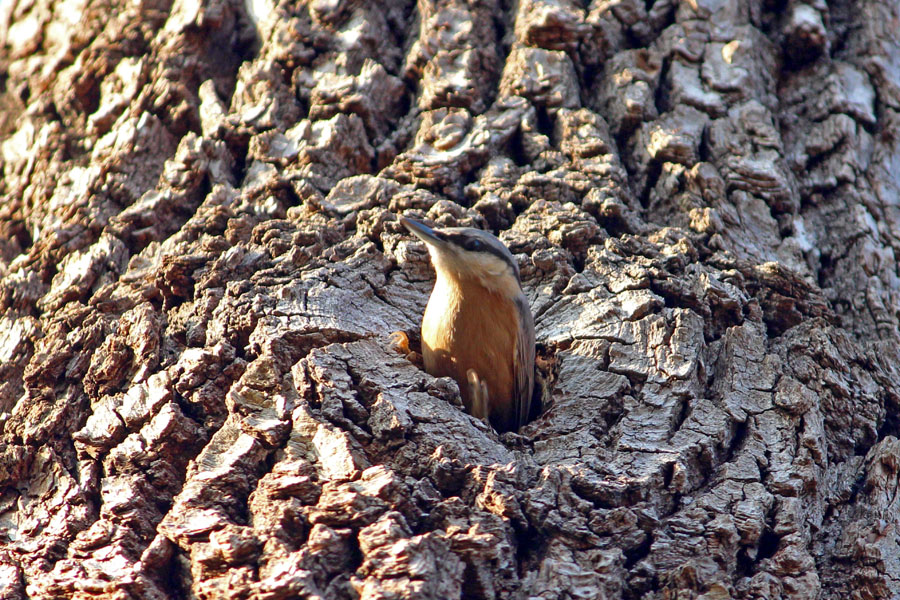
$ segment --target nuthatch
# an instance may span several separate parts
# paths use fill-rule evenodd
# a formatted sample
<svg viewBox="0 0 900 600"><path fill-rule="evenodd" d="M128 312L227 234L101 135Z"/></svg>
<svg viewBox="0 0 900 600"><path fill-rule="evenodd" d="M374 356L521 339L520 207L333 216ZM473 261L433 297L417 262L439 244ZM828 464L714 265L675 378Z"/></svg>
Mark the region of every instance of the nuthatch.
<svg viewBox="0 0 900 600"><path fill-rule="evenodd" d="M473 228L432 229L417 221L400 216L400 222L427 245L436 274L436 282L425 311L422 324L422 352L426 371L433 376L449 376L457 382L467 411L477 418L486 419L499 431L516 430L527 421L533 389L535 357L535 335L533 319L528 302L521 288L517 263L508 249L493 234Z"/></svg>

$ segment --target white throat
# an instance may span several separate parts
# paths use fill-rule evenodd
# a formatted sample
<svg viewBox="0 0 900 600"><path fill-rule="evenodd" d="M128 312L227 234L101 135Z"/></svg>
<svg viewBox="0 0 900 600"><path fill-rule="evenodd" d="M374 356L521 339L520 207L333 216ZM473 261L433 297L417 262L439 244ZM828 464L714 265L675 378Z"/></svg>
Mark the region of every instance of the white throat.
<svg viewBox="0 0 900 600"><path fill-rule="evenodd" d="M479 284L491 292L500 294L509 299L515 298L522 293L519 283L511 267L499 258L488 253L468 253L463 257L452 251L440 250L429 245L428 249L436 272L437 281L436 288L440 285L449 291L451 287L457 288L470 282Z"/></svg>

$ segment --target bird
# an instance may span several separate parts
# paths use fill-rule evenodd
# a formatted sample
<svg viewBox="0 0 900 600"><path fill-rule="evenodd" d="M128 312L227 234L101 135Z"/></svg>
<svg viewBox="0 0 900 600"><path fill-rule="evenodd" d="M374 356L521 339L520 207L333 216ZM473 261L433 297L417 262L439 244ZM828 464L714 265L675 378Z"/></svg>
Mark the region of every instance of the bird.
<svg viewBox="0 0 900 600"><path fill-rule="evenodd" d="M416 220L401 216L400 223L426 244L436 275L436 281L424 312L421 329L422 353L426 372L436 377L449 376L457 382L466 411L476 418L488 421L498 432L516 431L527 422L533 390L535 370L535 327L528 300L522 289L517 262L505 245L491 233L473 228L431 228Z"/></svg>

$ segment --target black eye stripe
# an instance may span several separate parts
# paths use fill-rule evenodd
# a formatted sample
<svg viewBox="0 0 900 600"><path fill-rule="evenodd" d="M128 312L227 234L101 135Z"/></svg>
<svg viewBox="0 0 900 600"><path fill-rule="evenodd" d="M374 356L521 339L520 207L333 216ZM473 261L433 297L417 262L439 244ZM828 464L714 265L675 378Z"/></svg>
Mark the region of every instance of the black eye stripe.
<svg viewBox="0 0 900 600"><path fill-rule="evenodd" d="M510 266L518 280L519 277L518 266L514 259L505 248L498 247L491 243L474 237L470 234L444 231L440 233L444 240L471 252L488 253L500 259ZM469 246L474 242L478 244L477 249Z"/></svg>

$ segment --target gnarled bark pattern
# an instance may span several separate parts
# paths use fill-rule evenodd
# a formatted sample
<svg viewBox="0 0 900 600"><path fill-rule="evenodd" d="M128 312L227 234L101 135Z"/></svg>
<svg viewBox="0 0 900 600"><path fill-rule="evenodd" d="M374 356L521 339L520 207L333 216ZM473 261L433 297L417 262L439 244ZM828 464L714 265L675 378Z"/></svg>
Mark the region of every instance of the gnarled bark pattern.
<svg viewBox="0 0 900 600"><path fill-rule="evenodd" d="M33 0L0 4L0 540L0 598L484 598L885 598L899 595L900 359L900 6L892 0L763 2L547 0L204 1ZM398 225L400 211L444 225L490 227L515 252L536 321L543 412L517 434L498 434L463 411L454 382L431 377L391 346L388 335L402 330L414 340L433 278L425 250Z"/></svg>

